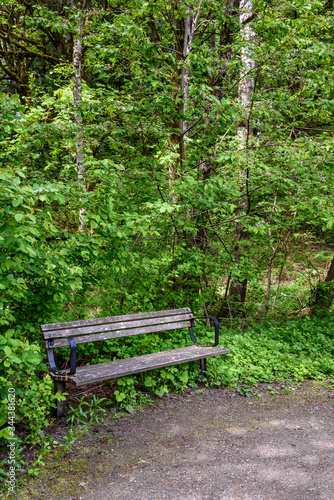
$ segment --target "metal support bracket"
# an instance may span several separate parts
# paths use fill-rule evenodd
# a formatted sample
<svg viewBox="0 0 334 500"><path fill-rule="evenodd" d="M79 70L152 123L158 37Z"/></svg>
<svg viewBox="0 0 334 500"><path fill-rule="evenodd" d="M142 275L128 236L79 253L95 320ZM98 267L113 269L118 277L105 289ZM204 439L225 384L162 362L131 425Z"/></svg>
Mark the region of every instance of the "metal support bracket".
<svg viewBox="0 0 334 500"><path fill-rule="evenodd" d="M216 347L219 343L219 324L218 320L214 317L208 316L205 316L201 317L191 318L191 327L189 327L189 331L191 339L196 346L205 347ZM198 343L195 337L193 329L195 326L195 320L197 319L210 319L214 322L215 328L215 340L214 344L210 345L205 345L205 346Z"/></svg>
<svg viewBox="0 0 334 500"><path fill-rule="evenodd" d="M76 372L76 343L73 337L67 337L71 349L70 356L70 372L60 371L57 368L54 357L54 347L53 349L54 342L53 340L49 341L49 348L47 348L47 352L48 360L51 370L51 371L57 375L74 375Z"/></svg>

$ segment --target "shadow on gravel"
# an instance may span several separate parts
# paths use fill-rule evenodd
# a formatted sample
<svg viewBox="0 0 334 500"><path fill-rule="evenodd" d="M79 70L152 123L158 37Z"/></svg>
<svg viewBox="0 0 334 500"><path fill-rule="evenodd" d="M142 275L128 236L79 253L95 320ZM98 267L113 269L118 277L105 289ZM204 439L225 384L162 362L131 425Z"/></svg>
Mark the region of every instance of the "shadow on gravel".
<svg viewBox="0 0 334 500"><path fill-rule="evenodd" d="M201 499L266 500L275 499L334 500L334 445L333 390L315 383L308 383L290 395L265 395L260 399L242 397L234 391L223 389L207 389L201 394L190 393L185 396L171 396L163 399L152 407L117 421L110 419L77 442L72 452L58 461L49 459L42 477L31 481L16 497L21 499L66 500L118 500Z"/></svg>

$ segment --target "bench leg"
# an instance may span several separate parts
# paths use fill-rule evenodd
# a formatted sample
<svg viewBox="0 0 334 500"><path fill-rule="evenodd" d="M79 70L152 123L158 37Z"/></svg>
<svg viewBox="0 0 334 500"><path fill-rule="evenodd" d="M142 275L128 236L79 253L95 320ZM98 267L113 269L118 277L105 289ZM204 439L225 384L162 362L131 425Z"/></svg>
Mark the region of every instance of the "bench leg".
<svg viewBox="0 0 334 500"><path fill-rule="evenodd" d="M204 358L199 360L200 376L206 376L207 370L207 362L206 358Z"/></svg>
<svg viewBox="0 0 334 500"><path fill-rule="evenodd" d="M65 417L66 409L66 401L61 401L57 400L56 402L57 406L55 412L55 414L56 418L60 418ZM65 391L65 382L63 381L59 381L55 380L54 383L54 394L58 393L59 391L62 395Z"/></svg>

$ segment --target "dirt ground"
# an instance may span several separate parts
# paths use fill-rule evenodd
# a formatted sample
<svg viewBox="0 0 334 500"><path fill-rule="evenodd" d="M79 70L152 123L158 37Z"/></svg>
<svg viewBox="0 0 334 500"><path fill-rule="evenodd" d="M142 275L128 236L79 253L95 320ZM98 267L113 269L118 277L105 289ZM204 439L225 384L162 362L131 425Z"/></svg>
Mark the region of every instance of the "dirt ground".
<svg viewBox="0 0 334 500"><path fill-rule="evenodd" d="M141 500L198 500L202 499L261 500L281 499L296 500L334 500L334 388L317 383L305 383L290 394L270 395L266 390L261 398L247 398L234 391L220 388L197 391L192 390L182 396L170 395L137 413L116 420L111 418L102 425L93 429L76 442L71 452L65 456L54 456L48 459L42 476L31 480L17 492L16 498L40 500L126 500L130 499Z"/></svg>

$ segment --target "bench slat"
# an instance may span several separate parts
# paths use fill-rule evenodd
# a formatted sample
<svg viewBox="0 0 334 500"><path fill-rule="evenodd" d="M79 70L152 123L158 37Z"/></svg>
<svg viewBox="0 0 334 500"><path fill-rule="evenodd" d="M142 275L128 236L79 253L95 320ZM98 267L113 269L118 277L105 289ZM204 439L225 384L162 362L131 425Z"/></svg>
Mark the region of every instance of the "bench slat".
<svg viewBox="0 0 334 500"><path fill-rule="evenodd" d="M131 335L131 331L127 332L127 330L142 327L164 324L168 324L172 322L189 321L189 319L193 317L193 314L189 313L185 314L173 316L146 319L142 319L134 321L121 322L113 324L103 324L95 326L81 327L74 329L67 329L59 330L47 333L45 331L44 338L47 339L64 338L70 336L88 335L105 332L123 331L124 336Z"/></svg>
<svg viewBox="0 0 334 500"><path fill-rule="evenodd" d="M201 347L193 345L188 347L179 348L171 351L166 351L120 360L77 368L77 374L66 378L67 381L76 386L80 387L88 384L125 376L141 372L143 372L196 360L215 356L228 354L229 350L223 347ZM52 374L53 378L58 379L64 379L64 377L58 377Z"/></svg>
<svg viewBox="0 0 334 500"><path fill-rule="evenodd" d="M116 338L120 338L124 337L148 333L152 333L176 329L185 328L189 328L191 325L189 320L184 321L180 321L173 323L142 327L129 329L130 330L122 330L110 331L103 333L88 335L84 335L75 337L76 344L85 343ZM62 338L54 340L54 348L64 346L68 346L69 344L66 338ZM49 348L48 341L46 341L45 344L46 348Z"/></svg>
<svg viewBox="0 0 334 500"><path fill-rule="evenodd" d="M191 313L190 308L184 308L180 309L157 311L145 313L139 313L127 315L115 316L104 318L95 318L84 320L80 320L69 322L60 323L56 323L41 325L41 329L43 333L52 331L57 330L69 329L94 325L115 323L119 322L136 320L169 316L173 316L181 314Z"/></svg>

